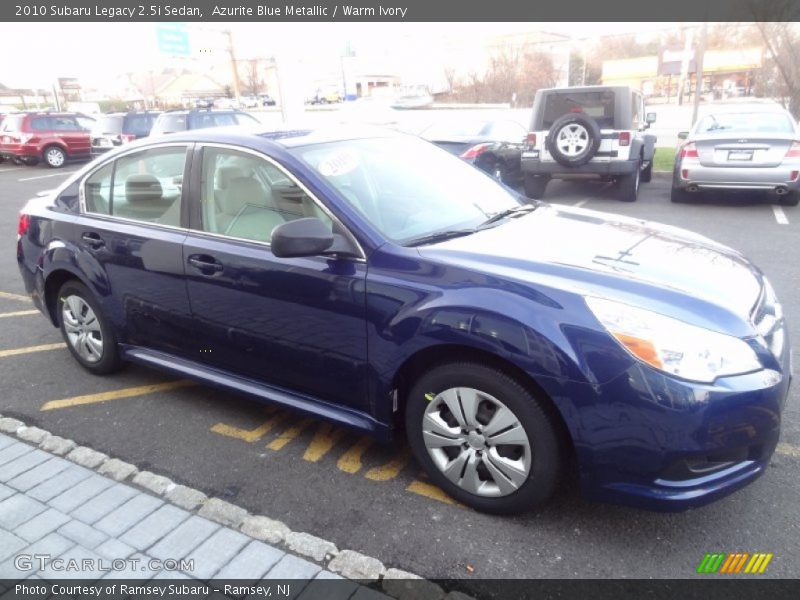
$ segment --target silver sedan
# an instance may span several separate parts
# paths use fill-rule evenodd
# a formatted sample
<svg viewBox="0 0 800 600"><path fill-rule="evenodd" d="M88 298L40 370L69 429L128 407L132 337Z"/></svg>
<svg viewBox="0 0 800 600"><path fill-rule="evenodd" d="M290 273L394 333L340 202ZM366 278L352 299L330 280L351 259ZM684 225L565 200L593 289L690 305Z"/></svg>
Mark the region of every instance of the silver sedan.
<svg viewBox="0 0 800 600"><path fill-rule="evenodd" d="M783 205L796 206L800 197L800 132L797 124L791 115L783 110L772 109L759 112L729 112L708 114L699 119L691 131L678 134L683 141L679 146L676 157L671 196L672 202L686 202L700 190L713 189L764 190L777 195Z"/></svg>

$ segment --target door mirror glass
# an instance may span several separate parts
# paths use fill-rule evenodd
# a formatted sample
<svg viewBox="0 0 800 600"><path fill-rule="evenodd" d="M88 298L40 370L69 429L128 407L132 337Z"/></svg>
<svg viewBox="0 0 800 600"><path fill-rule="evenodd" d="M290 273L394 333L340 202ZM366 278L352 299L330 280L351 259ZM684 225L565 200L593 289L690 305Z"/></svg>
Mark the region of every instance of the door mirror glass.
<svg viewBox="0 0 800 600"><path fill-rule="evenodd" d="M657 114L654 112L650 112L646 114L646 123L649 124L655 123L657 119Z"/></svg>
<svg viewBox="0 0 800 600"><path fill-rule="evenodd" d="M330 249L334 243L334 237L330 225L315 217L308 217L286 222L274 228L271 235L271 251L277 257L297 257L318 255Z"/></svg>
<svg viewBox="0 0 800 600"><path fill-rule="evenodd" d="M689 134L689 132L687 131L682 131L680 132L679 132L677 137L680 139L684 140L688 138Z"/></svg>

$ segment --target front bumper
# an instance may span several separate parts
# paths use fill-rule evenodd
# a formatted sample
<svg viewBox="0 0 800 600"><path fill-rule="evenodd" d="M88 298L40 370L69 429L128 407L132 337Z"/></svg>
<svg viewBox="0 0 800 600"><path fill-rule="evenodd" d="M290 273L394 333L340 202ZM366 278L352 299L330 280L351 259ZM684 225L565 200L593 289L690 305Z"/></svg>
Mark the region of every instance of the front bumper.
<svg viewBox="0 0 800 600"><path fill-rule="evenodd" d="M628 175L634 173L639 166L639 160L593 160L586 164L575 167L566 167L554 161L542 161L538 154L533 157L533 153L524 152L521 158L521 170L525 175L545 176L564 179L572 177L583 177L592 175L601 176L611 176Z"/></svg>

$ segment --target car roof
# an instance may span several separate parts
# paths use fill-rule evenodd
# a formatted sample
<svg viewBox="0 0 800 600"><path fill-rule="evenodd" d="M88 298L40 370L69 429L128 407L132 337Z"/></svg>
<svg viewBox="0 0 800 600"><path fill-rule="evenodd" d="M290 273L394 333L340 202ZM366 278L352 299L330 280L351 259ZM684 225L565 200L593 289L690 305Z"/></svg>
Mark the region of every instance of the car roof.
<svg viewBox="0 0 800 600"><path fill-rule="evenodd" d="M556 92L570 93L575 92L586 92L606 90L611 90L626 93L633 91L630 86L608 85L592 85L588 86L579 86L557 87L540 89L539 92L543 93Z"/></svg>
<svg viewBox="0 0 800 600"><path fill-rule="evenodd" d="M149 138L150 142L168 140L186 142L242 143L244 145L260 145L259 142L266 141L287 148L358 139L386 137L408 137L403 134L393 130L378 127L360 126L351 127L334 126L317 129L272 129L256 126L233 126L225 127L197 129L163 135L156 138Z"/></svg>

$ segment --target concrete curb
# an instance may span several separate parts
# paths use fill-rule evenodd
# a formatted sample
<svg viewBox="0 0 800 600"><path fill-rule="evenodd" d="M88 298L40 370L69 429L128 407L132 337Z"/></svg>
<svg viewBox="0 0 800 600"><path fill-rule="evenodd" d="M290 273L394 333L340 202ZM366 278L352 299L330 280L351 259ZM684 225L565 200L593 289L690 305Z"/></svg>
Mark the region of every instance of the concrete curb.
<svg viewBox="0 0 800 600"><path fill-rule="evenodd" d="M58 436L37 427L30 427L21 421L0 415L0 431L10 434L51 454L65 458L95 471L99 474L149 492L169 503L241 532L251 538L279 546L285 551L311 559L325 568L338 573L349 579L374 582L380 586L383 592L399 600L410 598L408 588L401 581L425 579L414 574L385 566L381 561L353 550L339 550L334 543L304 532L294 532L282 522L260 515L252 515L245 509L218 498L209 498L201 491L175 483L168 478L148 471L141 471L134 465L109 456L85 446L79 446L72 440ZM448 594L434 582L426 582L424 598L432 600L474 600L469 596L457 591Z"/></svg>

